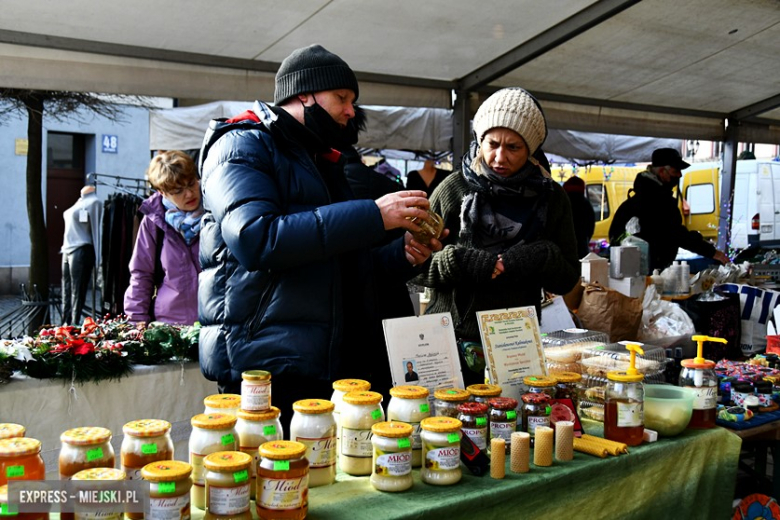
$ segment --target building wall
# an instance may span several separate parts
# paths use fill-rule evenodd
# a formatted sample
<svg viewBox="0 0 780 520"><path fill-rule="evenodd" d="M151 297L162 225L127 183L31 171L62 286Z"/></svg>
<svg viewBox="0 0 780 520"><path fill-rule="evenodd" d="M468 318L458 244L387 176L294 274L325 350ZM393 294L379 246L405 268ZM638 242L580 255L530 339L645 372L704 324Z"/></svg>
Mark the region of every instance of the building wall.
<svg viewBox="0 0 780 520"><path fill-rule="evenodd" d="M148 109L134 106L122 105L122 121L113 121L84 112L79 118L72 117L65 121L57 121L49 117L44 117L43 148L42 195L45 209L46 191L47 131L86 134L85 171L125 177L143 178L151 156L149 148L149 122ZM7 118L0 122L0 215L0 294L17 294L20 282L26 282L30 263L30 248L29 227L26 202L26 155L16 155L16 139L27 139L27 116ZM103 153L102 138L104 134L118 136L117 153ZM98 197L104 200L115 190L105 186L97 186Z"/></svg>

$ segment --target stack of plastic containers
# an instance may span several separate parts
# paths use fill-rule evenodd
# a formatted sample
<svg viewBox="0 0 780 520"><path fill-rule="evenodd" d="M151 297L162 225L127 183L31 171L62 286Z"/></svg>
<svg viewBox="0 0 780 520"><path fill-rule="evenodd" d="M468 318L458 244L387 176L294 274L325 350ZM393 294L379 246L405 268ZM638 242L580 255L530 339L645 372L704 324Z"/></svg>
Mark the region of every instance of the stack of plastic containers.
<svg viewBox="0 0 780 520"><path fill-rule="evenodd" d="M607 384L607 373L611 371L626 371L629 367L630 354L623 341L592 348L587 348L582 351L581 360L583 393L580 398L579 409L580 415L600 421L604 420L604 408L605 392ZM665 370L667 361L664 347L643 344L639 343L644 351L644 355L636 354L636 369L644 375L644 383L665 383Z"/></svg>
<svg viewBox="0 0 780 520"><path fill-rule="evenodd" d="M585 349L603 346L609 343L607 333L576 328L571 328L553 332L542 335L542 342L544 349L547 373L550 374L560 372L582 372L580 361L582 353Z"/></svg>

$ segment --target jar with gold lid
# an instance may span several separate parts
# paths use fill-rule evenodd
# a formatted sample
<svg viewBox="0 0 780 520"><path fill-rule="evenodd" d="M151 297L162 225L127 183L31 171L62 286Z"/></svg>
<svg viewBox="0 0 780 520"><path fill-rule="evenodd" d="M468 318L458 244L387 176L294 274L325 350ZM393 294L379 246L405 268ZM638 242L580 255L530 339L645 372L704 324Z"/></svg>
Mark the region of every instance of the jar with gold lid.
<svg viewBox="0 0 780 520"><path fill-rule="evenodd" d="M241 405L241 396L237 394L216 394L208 396L204 399L204 413L223 413L233 415L235 416Z"/></svg>
<svg viewBox="0 0 780 520"><path fill-rule="evenodd" d="M80 471L92 468L110 468L115 466L115 455L114 450L110 442L112 437L111 431L102 427L81 427L64 431L59 438L62 444L59 455L59 472L61 480L67 480Z"/></svg>
<svg viewBox="0 0 780 520"><path fill-rule="evenodd" d="M574 372L559 372L551 375L556 381L556 399L571 399L574 409L576 409L579 401L580 385L582 378L581 374Z"/></svg>
<svg viewBox="0 0 780 520"><path fill-rule="evenodd" d="M8 438L24 437L26 432L26 428L22 425L13 423L0 423L0 440Z"/></svg>
<svg viewBox="0 0 780 520"><path fill-rule="evenodd" d="M205 509L206 505L205 484L205 473L202 459L209 454L221 451L237 451L239 447L238 440L238 435L235 429L237 418L233 415L221 413L195 415L191 420L192 430L189 441L190 463L193 467L192 476L193 483L192 492L192 505L200 509Z"/></svg>
<svg viewBox="0 0 780 520"><path fill-rule="evenodd" d="M470 393L470 400L487 404L489 399L495 397L501 397L502 389L499 385L489 384L474 384L467 386L466 390Z"/></svg>
<svg viewBox="0 0 780 520"><path fill-rule="evenodd" d="M251 370L242 372L241 394L240 409L248 411L254 411L261 412L269 410L271 406L271 373L263 370Z"/></svg>
<svg viewBox="0 0 780 520"><path fill-rule="evenodd" d="M44 462L41 456L41 442L37 439L22 437L14 437L0 440L0 485L6 484L12 480L43 480L45 476L45 469Z"/></svg>
<svg viewBox="0 0 780 520"><path fill-rule="evenodd" d="M256 467L259 460L258 447L266 442L283 439L284 434L280 419L280 409L272 405L266 412L257 412L242 410L237 411L237 421L235 427L238 434L239 444L239 450L252 456L254 461L250 467L250 491L251 499L255 498Z"/></svg>
<svg viewBox="0 0 780 520"><path fill-rule="evenodd" d="M460 465L460 448L462 423L458 419L442 416L428 417L421 422L423 449L423 466L421 470L421 478L423 482L434 485L451 485L460 481L462 476Z"/></svg>
<svg viewBox="0 0 780 520"><path fill-rule="evenodd" d="M339 465L342 471L351 475L361 476L371 474L373 450L371 442L371 429L374 424L385 420L385 415L381 405L382 395L376 392L368 391L352 391L343 396L344 405L341 414L342 432L340 447Z"/></svg>
<svg viewBox="0 0 780 520"><path fill-rule="evenodd" d="M18 511L18 507L9 504L8 493L8 485L6 484L0 486L0 517L6 520L49 520L49 512L22 513ZM32 487L29 482L26 486ZM48 486L45 490L49 490Z"/></svg>
<svg viewBox="0 0 780 520"><path fill-rule="evenodd" d="M308 470L309 464L305 456L306 446L298 442L281 440L265 443L259 449L261 459L257 469L256 513L260 520L301 520L306 517L308 510Z"/></svg>
<svg viewBox="0 0 780 520"><path fill-rule="evenodd" d="M444 389L439 389L434 392L434 416L444 416L453 418L457 418L458 413L457 408L458 405L468 401L472 396L467 390L456 388L446 388Z"/></svg>
<svg viewBox="0 0 780 520"><path fill-rule="evenodd" d="M523 380L524 384L528 387L527 393L538 393L543 392L547 394L550 399L554 399L556 395L556 379L552 377L537 375L532 375L530 376L526 376Z"/></svg>
<svg viewBox="0 0 780 520"><path fill-rule="evenodd" d="M187 520L191 517L190 494L192 483L191 475L192 466L185 462L174 460L152 462L143 467L140 474L144 480L149 482L150 493L149 502L145 512L146 520Z"/></svg>
<svg viewBox="0 0 780 520"><path fill-rule="evenodd" d="M204 456L203 463L206 470L205 476L206 486L206 512L203 520L251 520L249 467L252 461L252 457L246 453L235 451L220 451Z"/></svg>
<svg viewBox="0 0 780 520"><path fill-rule="evenodd" d="M309 488L335 483L336 477L336 424L332 414L334 407L333 403L327 400L319 399L304 399L293 403L294 414L290 424L290 440L302 443L306 446L306 457L309 462Z"/></svg>
<svg viewBox="0 0 780 520"><path fill-rule="evenodd" d="M153 419L143 419L129 422L123 426L124 436L120 451L121 469L126 472L128 480L141 480L141 469L149 463L161 460L174 460L174 446L170 435L171 425L168 421Z"/></svg>
<svg viewBox="0 0 780 520"><path fill-rule="evenodd" d="M428 399L429 393L427 388L414 385L403 385L390 388L391 398L387 410L387 418L391 421L400 421L411 425L413 429L412 436L412 467L420 467L422 462L422 447L420 422L424 419L431 416L430 407Z"/></svg>
<svg viewBox="0 0 780 520"><path fill-rule="evenodd" d="M412 426L406 423L398 421L376 423L372 426L373 466L370 482L374 488L381 491L396 492L403 491L412 487L413 483L412 470L412 446L411 437L413 430Z"/></svg>
<svg viewBox="0 0 780 520"><path fill-rule="evenodd" d="M124 510L125 506L121 504L107 504L104 509L96 509L94 505L81 505L76 502L74 516L75 520L122 520L124 516ZM73 475L71 479L74 483L74 487L77 491L81 488L79 483L88 482L122 481L126 479L126 475L124 471L111 467L96 467L82 470ZM86 485L83 490L91 490L96 488Z"/></svg>
<svg viewBox="0 0 780 520"><path fill-rule="evenodd" d="M350 391L366 391L370 390L371 385L368 381L360 379L340 379L332 383L333 393L330 400L334 405L333 415L337 426L337 447L340 447L341 430L340 415L343 404L343 396ZM337 459L339 454L340 448L337 448Z"/></svg>

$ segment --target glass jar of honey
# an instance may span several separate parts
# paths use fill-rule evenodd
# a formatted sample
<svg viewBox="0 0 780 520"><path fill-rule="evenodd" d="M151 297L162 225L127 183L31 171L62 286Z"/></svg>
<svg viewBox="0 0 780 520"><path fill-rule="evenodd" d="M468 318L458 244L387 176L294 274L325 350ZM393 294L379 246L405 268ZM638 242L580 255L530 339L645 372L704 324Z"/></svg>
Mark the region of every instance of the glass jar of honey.
<svg viewBox="0 0 780 520"><path fill-rule="evenodd" d="M77 502L74 516L75 520L122 520L124 516L124 506L121 504L107 504L103 510L102 508L96 510L92 504L80 506ZM72 479L75 489L80 490L79 482L88 482L120 481L125 480L126 475L122 470L110 467L99 467L82 470L73 475ZM86 486L83 490L92 490L96 488L91 486Z"/></svg>
<svg viewBox="0 0 780 520"><path fill-rule="evenodd" d="M308 510L308 473L309 463L305 457L306 446L298 442L290 441L274 441L262 444L259 450L261 459L257 469L256 511L259 520L301 520L306 517Z"/></svg>
<svg viewBox="0 0 780 520"><path fill-rule="evenodd" d="M8 438L23 437L25 436L26 429L23 425L12 423L0 423L0 440Z"/></svg>
<svg viewBox="0 0 780 520"><path fill-rule="evenodd" d="M460 466L460 451L462 432L461 434L462 423L457 419L448 417L438 416L424 419L421 424L422 430L423 454L423 466L421 470L421 478L424 483L435 485L451 485L460 481L462 477Z"/></svg>
<svg viewBox="0 0 780 520"><path fill-rule="evenodd" d="M8 493L8 485L6 484L0 486L0 518L7 520L49 520L49 513L47 512L24 513L18 512L18 506L13 506L9 504Z"/></svg>
<svg viewBox="0 0 780 520"><path fill-rule="evenodd" d="M321 399L305 399L297 401L293 404L294 413L290 425L290 440L302 443L307 447L306 457L309 462L309 488L335 483L336 476L336 424L332 414L334 406L330 401Z"/></svg>
<svg viewBox="0 0 780 520"><path fill-rule="evenodd" d="M428 399L429 392L427 388L413 385L395 386L390 389L391 398L387 410L387 418L391 421L400 421L411 425L413 429L412 436L412 467L420 467L422 459L421 429L420 422L431 415Z"/></svg>
<svg viewBox="0 0 780 520"><path fill-rule="evenodd" d="M371 384L367 381L360 379L340 379L332 383L333 393L330 399L334 406L333 416L337 426L337 447L340 447L341 430L340 415L343 404L343 396L350 391L366 391L370 390ZM337 460L338 458L340 448L337 448Z"/></svg>
<svg viewBox="0 0 780 520"><path fill-rule="evenodd" d="M191 418L192 431L189 441L190 463L193 467L192 476L193 483L192 492L192 505L200 509L205 509L206 505L205 486L205 472L202 459L209 454L221 451L237 451L239 447L238 440L238 435L235 429L237 419L234 415L219 413L200 414Z"/></svg>
<svg viewBox="0 0 780 520"><path fill-rule="evenodd" d="M433 416L444 416L453 418L457 418L458 413L457 406L469 400L471 395L468 391L457 388L447 388L443 389L439 389L434 392L434 404Z"/></svg>
<svg viewBox="0 0 780 520"><path fill-rule="evenodd" d="M523 380L524 384L528 387L528 393L539 393L543 392L547 394L551 400L556 398L556 379L552 377L537 375L532 375L530 376L526 376Z"/></svg>
<svg viewBox="0 0 780 520"><path fill-rule="evenodd" d="M174 446L170 435L171 425L168 421L152 419L144 419L128 422L123 427L124 436L120 452L121 468L127 475L128 480L141 480L141 469L149 463L161 460L174 460Z"/></svg>
<svg viewBox="0 0 780 520"><path fill-rule="evenodd" d="M0 439L0 485L6 484L12 480L43 480L45 476L45 468L43 460L40 454L41 450L41 442L37 439L22 437Z"/></svg>
<svg viewBox="0 0 780 520"><path fill-rule="evenodd" d="M242 373L241 394L241 402L240 409L247 411L252 411L261 412L269 410L271 406L271 373L263 370L250 370Z"/></svg>
<svg viewBox="0 0 780 520"><path fill-rule="evenodd" d="M59 474L61 480L68 480L80 471L93 468L113 468L115 464L115 452L110 442L112 435L110 430L100 427L81 427L64 431L59 438L62 444L59 455Z"/></svg>
<svg viewBox="0 0 780 520"><path fill-rule="evenodd" d="M470 393L470 400L487 404L489 399L495 397L501 397L502 389L499 385L489 384L474 384L467 386L466 390Z"/></svg>
<svg viewBox="0 0 780 520"><path fill-rule="evenodd" d="M370 482L373 487L381 491L398 492L411 488L413 484L412 469L412 446L411 437L413 429L411 425L398 421L376 423L372 426L373 466Z"/></svg>
<svg viewBox="0 0 780 520"><path fill-rule="evenodd" d="M229 394L216 394L208 396L204 399L204 413L223 413L235 416L241 405L241 396L237 394Z"/></svg>
<svg viewBox="0 0 780 520"><path fill-rule="evenodd" d="M642 443L644 431L644 387L643 383L644 375L636 369L636 353L644 354L643 350L639 344L626 342L625 346L630 351L629 367L624 371L611 371L607 373L606 399L604 421L604 438L611 440L624 443L629 446L636 446Z"/></svg>
<svg viewBox="0 0 780 520"><path fill-rule="evenodd" d="M250 490L249 467L252 461L252 457L246 453L235 451L220 451L205 456L203 462L206 472L205 476L206 486L206 512L203 520L252 520L250 505Z"/></svg>
<svg viewBox="0 0 780 520"><path fill-rule="evenodd" d="M381 407L382 395L376 392L368 391L354 391L346 394L343 398L344 404L341 415L342 426L339 461L340 468L343 472L357 476L370 475L372 471L372 463L373 449L371 441L371 429L374 424L385 420L385 414Z"/></svg>
<svg viewBox="0 0 780 520"><path fill-rule="evenodd" d="M192 482L191 478L192 466L185 462L173 460L152 462L141 469L141 477L149 482L150 492L149 503L145 512L146 520L189 520L191 516L190 493Z"/></svg>
<svg viewBox="0 0 780 520"><path fill-rule="evenodd" d="M256 412L241 410L237 411L237 421L235 426L239 440L239 450L252 456L254 461L250 467L250 493L251 499L255 499L256 466L259 460L258 447L266 442L283 439L284 434L280 419L280 409L272 405L266 412Z"/></svg>

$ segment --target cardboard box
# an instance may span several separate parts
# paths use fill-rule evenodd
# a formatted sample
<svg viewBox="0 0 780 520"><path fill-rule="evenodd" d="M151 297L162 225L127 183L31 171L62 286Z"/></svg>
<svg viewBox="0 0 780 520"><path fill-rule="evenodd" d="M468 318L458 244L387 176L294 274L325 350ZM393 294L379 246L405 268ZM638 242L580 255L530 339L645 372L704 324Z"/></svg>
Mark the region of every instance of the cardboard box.
<svg viewBox="0 0 780 520"><path fill-rule="evenodd" d="M618 279L616 278L610 278L610 288L615 290L627 296L634 298L643 298L646 285L646 277L642 276L636 276L634 277L626 277Z"/></svg>

